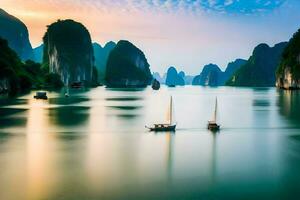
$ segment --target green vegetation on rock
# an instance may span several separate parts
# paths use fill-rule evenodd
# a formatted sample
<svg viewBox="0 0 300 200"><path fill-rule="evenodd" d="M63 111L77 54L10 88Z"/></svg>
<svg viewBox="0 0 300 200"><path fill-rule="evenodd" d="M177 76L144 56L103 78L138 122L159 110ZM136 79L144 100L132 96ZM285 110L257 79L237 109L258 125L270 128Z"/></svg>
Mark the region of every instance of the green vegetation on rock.
<svg viewBox="0 0 300 200"><path fill-rule="evenodd" d="M279 87L287 89L299 89L300 87L300 28L293 36L284 50L282 56L282 58L276 72L277 81L276 84Z"/></svg>
<svg viewBox="0 0 300 200"><path fill-rule="evenodd" d="M75 82L83 82L89 85L93 84L92 83L93 77L94 55L93 48L90 35L87 29L80 23L76 22L72 20L58 20L58 21L48 26L47 32L45 34L43 40L44 44L43 63L45 65L49 65L49 72L59 74L62 80L65 85L69 85Z"/></svg>
<svg viewBox="0 0 300 200"><path fill-rule="evenodd" d="M33 52L32 47L29 40L29 36L27 28L25 24L17 18L9 14L2 9L0 7L0 37L8 41L8 43L9 47L15 51L19 57L23 60L33 59Z"/></svg>
<svg viewBox="0 0 300 200"><path fill-rule="evenodd" d="M287 44L285 41L281 43L277 44L274 47L270 47L266 44L261 44L257 46L254 50L252 55L246 63L235 73L233 75L227 82L226 85L233 86L261 87L275 86L275 72L278 65L280 61L283 51Z"/></svg>
<svg viewBox="0 0 300 200"><path fill-rule="evenodd" d="M106 72L106 82L107 86L112 87L144 87L150 84L152 80L152 77L149 66L150 67L144 54L142 51L128 41L119 41L114 49L110 52L107 63Z"/></svg>
<svg viewBox="0 0 300 200"><path fill-rule="evenodd" d="M19 92L24 92L34 88L36 89L46 87L52 87L51 83L55 83L55 89L61 81L60 80L48 81L52 79L47 79L48 73L43 69L41 65L30 60L23 63L15 52L8 46L8 42L0 37L0 93L7 93L13 95Z"/></svg>

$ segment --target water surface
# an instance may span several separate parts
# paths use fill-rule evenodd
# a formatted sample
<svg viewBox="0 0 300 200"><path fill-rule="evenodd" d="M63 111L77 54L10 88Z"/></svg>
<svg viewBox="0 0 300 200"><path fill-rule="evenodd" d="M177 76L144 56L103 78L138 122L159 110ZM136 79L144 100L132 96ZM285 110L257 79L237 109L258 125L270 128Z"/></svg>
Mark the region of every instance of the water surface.
<svg viewBox="0 0 300 200"><path fill-rule="evenodd" d="M112 90L101 87L89 90L75 90L70 92L70 98L65 98L62 93L48 93L49 100L45 101L32 99L33 93L12 100L0 99L0 199L28 199L33 200L50 199L201 199L294 199L299 195L300 183L300 93L279 91L274 88L232 88L228 87L210 88L186 86L188 87L164 88L158 91L153 91L149 88L142 90ZM149 133L144 126L159 122L165 122L170 95L173 96L176 120L179 124L176 133ZM219 120L223 129L217 134L213 134L206 129L207 120L212 119L215 97L218 96L219 108Z"/></svg>

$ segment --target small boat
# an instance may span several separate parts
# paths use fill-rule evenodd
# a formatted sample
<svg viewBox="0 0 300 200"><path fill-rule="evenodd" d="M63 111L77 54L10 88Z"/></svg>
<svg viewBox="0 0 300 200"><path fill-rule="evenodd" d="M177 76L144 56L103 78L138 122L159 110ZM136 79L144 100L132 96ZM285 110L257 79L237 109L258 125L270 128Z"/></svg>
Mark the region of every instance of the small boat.
<svg viewBox="0 0 300 200"><path fill-rule="evenodd" d="M146 125L146 129L147 128L151 131L158 132L163 132L172 131L172 132L176 131L176 125L178 124L174 123L173 122L174 119L173 114L174 114L173 107L173 100L171 96L170 101L169 114L168 118L169 116L169 123L161 124L154 124L153 127L148 127Z"/></svg>
<svg viewBox="0 0 300 200"><path fill-rule="evenodd" d="M81 82L75 82L70 85L72 87L70 88L79 89L83 87L83 83Z"/></svg>
<svg viewBox="0 0 300 200"><path fill-rule="evenodd" d="M152 83L152 89L155 90L159 90L160 88L160 82L158 80L154 79Z"/></svg>
<svg viewBox="0 0 300 200"><path fill-rule="evenodd" d="M168 87L176 87L176 85L175 84L172 84L168 85Z"/></svg>
<svg viewBox="0 0 300 200"><path fill-rule="evenodd" d="M218 131L220 130L220 126L217 122L217 99L216 97L215 105L215 109L214 113L213 120L209 121L208 122L207 128L212 131Z"/></svg>
<svg viewBox="0 0 300 200"><path fill-rule="evenodd" d="M48 99L47 94L46 92L36 92L36 95L33 97L36 99L40 99L47 100Z"/></svg>

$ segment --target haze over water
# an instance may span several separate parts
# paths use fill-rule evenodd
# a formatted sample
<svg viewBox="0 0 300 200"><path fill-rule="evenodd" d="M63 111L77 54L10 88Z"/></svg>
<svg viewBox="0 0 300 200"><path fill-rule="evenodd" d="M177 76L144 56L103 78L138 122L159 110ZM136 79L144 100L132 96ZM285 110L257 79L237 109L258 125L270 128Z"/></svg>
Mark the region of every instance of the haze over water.
<svg viewBox="0 0 300 200"><path fill-rule="evenodd" d="M85 91L70 91L70 98L65 98L63 93L48 93L49 100L43 101L33 99L34 92L14 100L0 99L0 199L165 199L277 199L291 198L298 193L300 158L298 153L300 149L299 124L300 93L279 91L274 88L233 88L227 87L211 88L187 86L172 88L163 87L160 91L153 92L150 88L142 90L110 90L102 87ZM157 122L165 122L170 95L173 96L178 130L174 133L149 133L144 126ZM219 121L223 129L217 134L213 134L206 129L207 120L211 119L214 107L214 100L217 95L219 103Z"/></svg>

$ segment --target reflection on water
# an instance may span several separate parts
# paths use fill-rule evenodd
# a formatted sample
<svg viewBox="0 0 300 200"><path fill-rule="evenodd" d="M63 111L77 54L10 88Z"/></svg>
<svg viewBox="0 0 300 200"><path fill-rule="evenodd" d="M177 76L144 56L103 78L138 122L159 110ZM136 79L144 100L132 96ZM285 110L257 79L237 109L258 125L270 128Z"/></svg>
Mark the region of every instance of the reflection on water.
<svg viewBox="0 0 300 200"><path fill-rule="evenodd" d="M70 90L70 98L65 98L63 93L50 92L48 101L34 100L31 93L14 100L0 99L0 199L28 199L32 200L49 199L293 199L298 194L300 158L299 126L300 118L299 110L300 106L299 92L278 91L272 88L221 88L187 87L169 88L163 87L158 91L153 91L149 88L145 89L107 89L102 87L86 91ZM176 119L178 126L176 133L149 133L143 126L164 121L169 102L170 95L172 95L175 103ZM216 95L218 96L220 123L223 127L219 133L213 134L206 129L206 122L210 119Z"/></svg>
<svg viewBox="0 0 300 200"><path fill-rule="evenodd" d="M298 91L279 91L278 100L278 105L281 116L282 115L288 119L293 125L295 127L299 127L300 125L300 111L299 113L300 107L300 92Z"/></svg>

